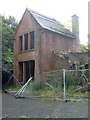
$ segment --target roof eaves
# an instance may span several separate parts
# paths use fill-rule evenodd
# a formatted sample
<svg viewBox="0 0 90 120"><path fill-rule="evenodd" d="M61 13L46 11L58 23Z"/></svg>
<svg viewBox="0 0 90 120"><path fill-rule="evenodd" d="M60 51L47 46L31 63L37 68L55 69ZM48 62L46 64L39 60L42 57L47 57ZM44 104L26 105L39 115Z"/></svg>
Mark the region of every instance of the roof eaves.
<svg viewBox="0 0 90 120"><path fill-rule="evenodd" d="M70 35L63 32L52 29L42 25L43 28L54 32L60 34L74 39L75 38L77 38L73 35Z"/></svg>

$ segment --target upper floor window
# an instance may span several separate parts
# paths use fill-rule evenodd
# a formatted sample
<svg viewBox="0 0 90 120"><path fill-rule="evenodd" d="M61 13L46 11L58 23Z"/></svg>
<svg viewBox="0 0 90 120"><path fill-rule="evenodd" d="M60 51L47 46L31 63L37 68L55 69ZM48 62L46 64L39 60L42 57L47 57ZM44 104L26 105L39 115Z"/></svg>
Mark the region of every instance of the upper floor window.
<svg viewBox="0 0 90 120"><path fill-rule="evenodd" d="M25 50L28 50L28 33L24 34L24 46Z"/></svg>
<svg viewBox="0 0 90 120"><path fill-rule="evenodd" d="M34 31L30 32L30 49L33 49L34 47Z"/></svg>
<svg viewBox="0 0 90 120"><path fill-rule="evenodd" d="M24 50L23 49L23 36L21 36L23 35L19 36L19 42L20 46L18 47L20 47L20 51Z"/></svg>

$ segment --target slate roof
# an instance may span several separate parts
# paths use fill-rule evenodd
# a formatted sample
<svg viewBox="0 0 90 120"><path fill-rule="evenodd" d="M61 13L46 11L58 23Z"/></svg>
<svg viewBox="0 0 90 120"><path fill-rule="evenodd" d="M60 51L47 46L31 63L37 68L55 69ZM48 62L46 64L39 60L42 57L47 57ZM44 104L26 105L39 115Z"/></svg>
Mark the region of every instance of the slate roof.
<svg viewBox="0 0 90 120"><path fill-rule="evenodd" d="M67 36L71 38L76 38L74 34L73 36L73 34L70 30L65 28L61 23L54 19L43 15L31 10L27 8L27 9L32 15L39 24L40 26L48 30L61 34L65 36Z"/></svg>

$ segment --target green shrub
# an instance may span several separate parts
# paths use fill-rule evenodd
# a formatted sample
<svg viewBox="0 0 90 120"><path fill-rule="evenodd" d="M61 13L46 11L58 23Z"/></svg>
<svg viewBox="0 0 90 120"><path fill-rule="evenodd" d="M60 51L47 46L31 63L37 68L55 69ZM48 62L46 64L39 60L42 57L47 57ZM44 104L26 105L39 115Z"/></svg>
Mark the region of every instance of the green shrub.
<svg viewBox="0 0 90 120"><path fill-rule="evenodd" d="M75 87L80 85L81 81L81 77L78 75L71 75L67 74L66 77L66 85L67 89L70 87Z"/></svg>
<svg viewBox="0 0 90 120"><path fill-rule="evenodd" d="M47 83L48 83L54 87L55 88L63 86L62 85L62 75L59 75L61 74L57 72L55 73L48 73L46 79Z"/></svg>
<svg viewBox="0 0 90 120"><path fill-rule="evenodd" d="M53 78L53 77L52 73L48 73L46 78L47 82L50 82Z"/></svg>
<svg viewBox="0 0 90 120"><path fill-rule="evenodd" d="M44 89L45 85L44 82L39 80L35 80L32 85L32 90L36 90L36 91Z"/></svg>

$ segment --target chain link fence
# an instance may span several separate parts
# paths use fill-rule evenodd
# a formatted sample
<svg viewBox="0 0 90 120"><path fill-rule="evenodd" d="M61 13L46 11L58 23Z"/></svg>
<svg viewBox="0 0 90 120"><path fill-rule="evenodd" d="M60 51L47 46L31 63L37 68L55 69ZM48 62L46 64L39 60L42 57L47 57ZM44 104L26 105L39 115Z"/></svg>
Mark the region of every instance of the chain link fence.
<svg viewBox="0 0 90 120"><path fill-rule="evenodd" d="M57 70L49 72L46 72L38 76L37 79L33 80L31 80L31 78L22 86L21 87L18 81L15 77L16 76L12 76L8 82L5 87L10 91L16 90L15 91L17 92L14 94L18 96L16 97L40 97L55 98L62 99L60 100L66 101L72 99L77 99L88 98L88 94L89 86L88 88L89 80L89 75L90 69L74 70L68 70L62 69L64 70ZM14 80L15 79L16 84L13 85L16 86L17 87L9 86L9 82L11 82L13 77Z"/></svg>
<svg viewBox="0 0 90 120"><path fill-rule="evenodd" d="M66 99L77 99L88 98L88 93L89 89L90 89L88 85L89 83L89 74L90 70L88 69L83 69L81 70L67 70L63 71L65 72L65 84L64 82L65 86L65 93Z"/></svg>

